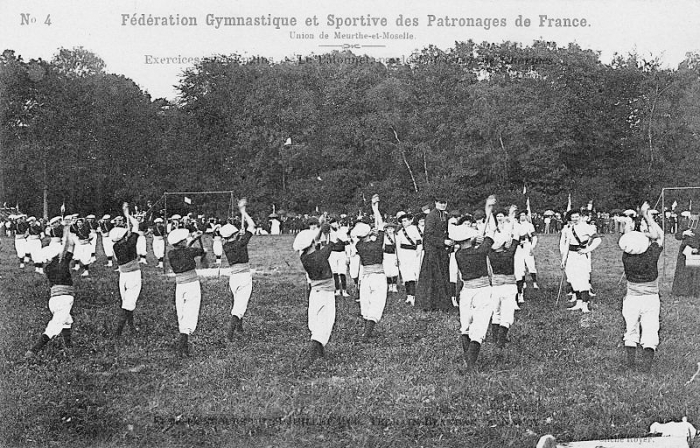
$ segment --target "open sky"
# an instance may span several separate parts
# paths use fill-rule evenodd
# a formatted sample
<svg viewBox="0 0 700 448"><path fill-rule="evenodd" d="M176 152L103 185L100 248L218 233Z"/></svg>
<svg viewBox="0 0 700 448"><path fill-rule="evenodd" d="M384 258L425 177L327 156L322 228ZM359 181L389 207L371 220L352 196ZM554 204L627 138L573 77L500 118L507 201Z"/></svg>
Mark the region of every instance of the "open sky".
<svg viewBox="0 0 700 448"><path fill-rule="evenodd" d="M198 58L219 54L237 53L249 58L262 56L278 60L288 57L319 55L345 46L356 54L405 58L414 50L433 44L443 49L453 46L455 41L500 42L508 40L530 45L534 39L543 39L564 46L571 42L599 51L604 62L609 62L614 54L635 51L643 57L659 57L666 67L675 68L688 51L700 51L700 2L693 0L617 0L496 1L478 0L385 0L381 3L369 1L249 0L0 0L0 48L14 50L26 60L37 58L49 59L61 48L85 47L104 59L108 72L122 74L132 79L154 97L175 98L180 73ZM250 25L225 24L224 18L250 18ZM554 19L566 19L579 26L559 27Z"/></svg>

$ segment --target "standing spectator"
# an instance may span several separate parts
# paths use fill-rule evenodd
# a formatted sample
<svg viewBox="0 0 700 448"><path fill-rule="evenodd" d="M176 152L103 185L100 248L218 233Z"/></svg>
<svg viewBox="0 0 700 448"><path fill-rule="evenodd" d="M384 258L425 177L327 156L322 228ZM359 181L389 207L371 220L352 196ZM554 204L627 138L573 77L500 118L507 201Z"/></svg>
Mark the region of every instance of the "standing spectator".
<svg viewBox="0 0 700 448"><path fill-rule="evenodd" d="M678 252L672 290L673 296L689 296L696 297L700 296L700 266L689 266L688 258L693 255L697 255L700 250L700 235L697 228L697 220L694 228L688 227L679 229L675 236L676 239L681 241Z"/></svg>
<svg viewBox="0 0 700 448"><path fill-rule="evenodd" d="M425 229L423 237L424 257L417 285L416 298L419 307L425 310L449 310L452 306L449 288L449 254L448 249L455 243L447 237L447 218L446 213L447 201L440 197L435 199L435 207L427 216L425 222Z"/></svg>
<svg viewBox="0 0 700 448"><path fill-rule="evenodd" d="M412 225L413 217L405 212L401 211L395 216L402 228L397 233L396 239L397 251L397 255L401 277L404 283L407 295L406 302L411 305L415 305L415 300L416 282L420 269L420 254L422 243L421 236L416 226Z"/></svg>

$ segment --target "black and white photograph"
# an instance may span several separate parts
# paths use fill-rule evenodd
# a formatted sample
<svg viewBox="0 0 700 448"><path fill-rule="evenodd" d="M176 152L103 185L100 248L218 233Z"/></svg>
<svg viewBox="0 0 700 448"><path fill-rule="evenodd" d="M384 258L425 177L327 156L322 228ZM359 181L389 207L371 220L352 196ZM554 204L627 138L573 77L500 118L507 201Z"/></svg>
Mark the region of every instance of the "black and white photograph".
<svg viewBox="0 0 700 448"><path fill-rule="evenodd" d="M457 0L367 1L0 0L0 427L0 447L387 447L700 448L700 398L700 3L695 0Z"/></svg>

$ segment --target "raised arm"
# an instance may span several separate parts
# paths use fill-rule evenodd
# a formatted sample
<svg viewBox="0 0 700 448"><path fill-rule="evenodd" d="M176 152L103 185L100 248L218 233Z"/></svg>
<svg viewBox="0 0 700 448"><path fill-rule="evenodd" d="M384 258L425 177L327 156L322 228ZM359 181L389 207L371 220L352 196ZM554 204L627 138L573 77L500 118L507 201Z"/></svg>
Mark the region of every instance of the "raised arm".
<svg viewBox="0 0 700 448"><path fill-rule="evenodd" d="M372 198L372 209L373 211L375 228L378 230L384 230L384 223L383 218L379 209L379 205L380 199L378 194L374 194Z"/></svg>
<svg viewBox="0 0 700 448"><path fill-rule="evenodd" d="M487 199L485 205L485 226L483 231L482 236L488 236L493 238L493 236L497 228L497 224L493 212L496 202L496 195L490 195Z"/></svg>
<svg viewBox="0 0 700 448"><path fill-rule="evenodd" d="M650 207L648 202L645 202L641 208L642 215L646 222L648 230L646 234L647 234L648 238L657 242L661 247L663 244L663 237L664 239L663 231L656 221L654 219L653 215L650 211Z"/></svg>
<svg viewBox="0 0 700 448"><path fill-rule="evenodd" d="M242 231L249 230L252 234L255 229L255 223L246 210L247 202L248 201L244 198L238 201L238 207L241 214L241 223Z"/></svg>

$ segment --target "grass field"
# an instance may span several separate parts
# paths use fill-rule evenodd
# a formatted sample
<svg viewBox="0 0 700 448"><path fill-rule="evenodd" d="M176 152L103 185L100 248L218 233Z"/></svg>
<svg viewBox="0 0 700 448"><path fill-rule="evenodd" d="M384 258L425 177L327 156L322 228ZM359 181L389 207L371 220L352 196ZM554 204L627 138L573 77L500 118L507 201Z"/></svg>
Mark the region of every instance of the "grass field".
<svg viewBox="0 0 700 448"><path fill-rule="evenodd" d="M218 446L369 446L534 447L540 435L551 433L563 441L644 436L653 421L679 420L684 416L700 427L700 378L686 386L700 360L700 298L673 298L669 294L678 242L668 240L666 280L662 285L661 343L651 375L623 370L621 301L625 291L616 236L607 236L595 254L593 283L597 293L591 315L566 311L566 297L555 303L560 276L557 236L543 236L536 252L541 290L526 289L526 302L509 335L512 342L501 352L490 342L482 347L479 372L465 375L458 337L458 313L425 313L404 305L404 293L389 295L384 318L377 326L377 337L367 345L360 342L362 323L355 301L337 298L337 320L325 358L307 370L301 368L308 340L303 273L288 236L260 236L250 240L251 264L256 271L253 295L244 321L245 337L235 344L225 340L230 302L227 278L202 280L202 308L189 359L177 360L174 348L177 337L173 279L160 274L152 258L143 270L143 288L134 317L141 333L133 336L128 332L116 343L109 338L119 309L118 275L99 258L89 279L77 278L72 350L63 350L60 338L50 343L36 361L25 362L22 355L40 335L49 319L47 280L28 267L20 271L14 258L12 240L3 238L0 247L0 318L2 366L0 372L0 441L6 446L161 446L165 447Z"/></svg>

